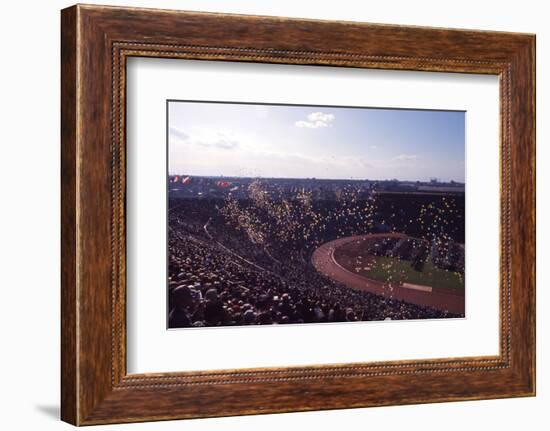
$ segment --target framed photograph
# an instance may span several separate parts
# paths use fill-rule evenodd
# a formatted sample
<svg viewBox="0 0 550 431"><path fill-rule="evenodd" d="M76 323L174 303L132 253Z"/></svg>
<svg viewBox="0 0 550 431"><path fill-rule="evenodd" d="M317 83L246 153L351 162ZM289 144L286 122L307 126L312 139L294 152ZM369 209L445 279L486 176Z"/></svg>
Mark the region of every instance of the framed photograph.
<svg viewBox="0 0 550 431"><path fill-rule="evenodd" d="M62 10L62 185L62 420L82 425L528 396L535 395L535 35L81 5Z"/></svg>
<svg viewBox="0 0 550 431"><path fill-rule="evenodd" d="M280 324L325 323L465 317L465 178L465 112L372 108L168 100L168 329L204 327Z"/></svg>

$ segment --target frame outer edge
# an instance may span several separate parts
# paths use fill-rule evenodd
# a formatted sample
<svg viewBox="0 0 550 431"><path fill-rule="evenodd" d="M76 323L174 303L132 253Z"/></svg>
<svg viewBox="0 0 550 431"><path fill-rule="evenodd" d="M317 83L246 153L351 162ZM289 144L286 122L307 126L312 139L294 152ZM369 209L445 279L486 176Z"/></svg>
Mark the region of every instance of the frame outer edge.
<svg viewBox="0 0 550 431"><path fill-rule="evenodd" d="M77 212L78 199L77 176L77 152L78 50L78 7L74 6L61 11L61 172L61 329L61 404L60 415L62 420L74 425L79 424L78 392L78 374L77 279Z"/></svg>
<svg viewBox="0 0 550 431"><path fill-rule="evenodd" d="M534 35L525 35L521 45L517 47L511 58L510 66L511 94L510 120L511 158L510 180L511 185L510 220L513 238L511 246L511 267L510 274L512 289L511 319L512 331L512 346L510 356L517 396L536 396L536 171L535 100L536 96L535 83L536 59L535 46L536 40Z"/></svg>
<svg viewBox="0 0 550 431"><path fill-rule="evenodd" d="M530 68L530 73L527 77L527 81L530 91L528 102L531 110L530 122L527 126L530 131L529 144L531 151L531 156L529 161L530 177L532 184L532 189L528 198L531 209L531 214L530 221L532 224L532 259L530 271L532 279L529 295L531 309L529 315L530 335L531 339L530 360L530 368L529 372L530 382L530 387L529 396L536 396L537 388L537 369L536 348L537 344L536 331L536 243L537 239L536 234L536 131L536 35L532 35L529 39L528 44L528 59L527 63Z"/></svg>
<svg viewBox="0 0 550 431"><path fill-rule="evenodd" d="M537 389L537 380L536 329L536 243L537 239L536 232L536 156L537 149L536 144L536 74L536 35L533 35L530 46L530 54L532 61L531 81L533 84L531 100L532 108L532 120L533 124L532 129L533 134L532 139L533 153L531 163L532 174L534 185L531 198L533 207L532 212L532 216L534 243L534 255L532 272L533 282L532 292L533 312L531 324L532 325L533 350L531 375L533 383L531 395L536 397Z"/></svg>
<svg viewBox="0 0 550 431"><path fill-rule="evenodd" d="M531 278L530 284L526 289L529 299L529 310L527 315L529 328L529 340L530 348L527 349L529 353L528 396L536 396L537 392L537 327L536 323L537 303L536 281L537 267L536 261L537 235L537 205L536 201L537 191L537 178L536 174L537 164L536 104L537 85L536 76L537 65L536 44L536 35L530 35L527 41L527 47L525 51L527 72L525 79L528 93L526 103L529 107L527 116L528 144L529 157L527 161L529 170L530 193L526 197L528 207L531 213L529 218L530 226L528 236L533 239L530 248L529 274Z"/></svg>

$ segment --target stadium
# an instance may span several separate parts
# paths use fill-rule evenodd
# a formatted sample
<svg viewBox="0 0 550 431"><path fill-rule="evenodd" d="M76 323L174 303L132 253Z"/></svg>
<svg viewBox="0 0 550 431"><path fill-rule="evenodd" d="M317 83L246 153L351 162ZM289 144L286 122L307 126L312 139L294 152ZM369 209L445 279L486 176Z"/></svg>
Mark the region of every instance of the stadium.
<svg viewBox="0 0 550 431"><path fill-rule="evenodd" d="M190 327L344 322L464 317L464 193L462 184L441 185L397 182L373 182L361 180L271 179L199 177L180 175L169 177L168 250L168 324L170 328Z"/></svg>

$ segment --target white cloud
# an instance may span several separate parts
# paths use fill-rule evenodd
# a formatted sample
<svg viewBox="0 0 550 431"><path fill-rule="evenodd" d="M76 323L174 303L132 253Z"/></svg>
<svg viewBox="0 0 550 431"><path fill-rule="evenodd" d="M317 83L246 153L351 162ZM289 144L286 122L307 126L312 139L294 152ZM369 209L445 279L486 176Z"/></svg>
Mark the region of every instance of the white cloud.
<svg viewBox="0 0 550 431"><path fill-rule="evenodd" d="M419 158L417 155L413 155L401 154L393 158L393 160L398 161L413 161L418 159Z"/></svg>
<svg viewBox="0 0 550 431"><path fill-rule="evenodd" d="M170 135L173 136L178 139L184 141L188 139L189 137L189 135L184 132L180 129L175 127L170 127Z"/></svg>
<svg viewBox="0 0 550 431"><path fill-rule="evenodd" d="M170 136L183 143L190 145L196 145L209 148L217 148L227 150L231 150L237 148L240 144L239 138L234 133L221 131L216 131L204 129L195 129L191 132L187 133L175 127L170 127Z"/></svg>
<svg viewBox="0 0 550 431"><path fill-rule="evenodd" d="M304 128L321 128L332 127L332 123L336 117L332 114L325 113L321 112L312 112L307 117L307 121L303 120L296 121L295 124L297 127Z"/></svg>

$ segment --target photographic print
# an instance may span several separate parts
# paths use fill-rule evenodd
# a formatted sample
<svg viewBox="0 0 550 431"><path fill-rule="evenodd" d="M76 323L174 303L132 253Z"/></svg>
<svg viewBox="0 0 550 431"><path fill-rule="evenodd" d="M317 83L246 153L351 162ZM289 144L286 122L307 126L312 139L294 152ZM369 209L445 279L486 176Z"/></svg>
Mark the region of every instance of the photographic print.
<svg viewBox="0 0 550 431"><path fill-rule="evenodd" d="M167 316L168 328L176 328L458 318L465 317L465 112L457 111L190 101L168 100L167 105L167 197L168 291Z"/></svg>

